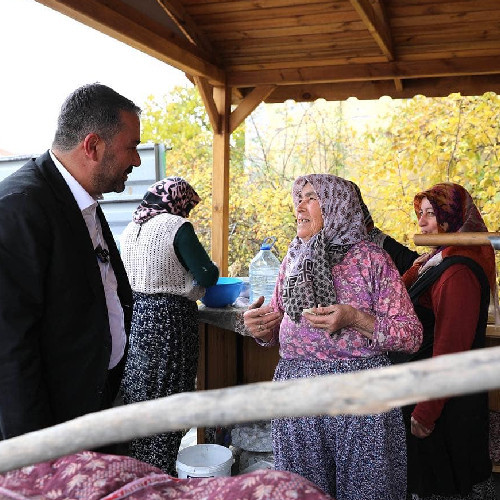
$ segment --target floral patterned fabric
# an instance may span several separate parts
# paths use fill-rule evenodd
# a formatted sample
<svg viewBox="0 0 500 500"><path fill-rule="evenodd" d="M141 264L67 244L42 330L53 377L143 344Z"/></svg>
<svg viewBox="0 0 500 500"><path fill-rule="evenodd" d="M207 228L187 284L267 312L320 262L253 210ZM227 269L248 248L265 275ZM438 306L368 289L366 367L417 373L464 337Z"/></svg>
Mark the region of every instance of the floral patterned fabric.
<svg viewBox="0 0 500 500"><path fill-rule="evenodd" d="M347 415L282 418L272 420L272 435L276 470L289 470L308 479L338 500L404 500L406 489L406 446L403 419L399 407L382 413L366 415ZM353 360L320 361L280 359L273 379L277 381L344 373L379 368L390 365L387 355Z"/></svg>
<svg viewBox="0 0 500 500"><path fill-rule="evenodd" d="M303 309L320 305L325 306L337 303L337 291L330 277L330 270L342 260L351 246L367 237L364 216L359 200L359 191L352 182L330 174L313 174L296 178L292 190L292 195L295 208L299 204L302 190L306 183L310 183L317 195L323 220L323 228L307 242L296 236L290 244L286 258L288 263L287 275L283 289L283 306L292 321L299 323Z"/></svg>
<svg viewBox="0 0 500 500"><path fill-rule="evenodd" d="M169 213L173 215L178 215L187 219L192 208L196 206L201 200L199 196L189 183L181 177L168 177L150 186L143 199L133 215L133 221L138 224L142 224L156 215L163 213Z"/></svg>
<svg viewBox="0 0 500 500"><path fill-rule="evenodd" d="M16 470L0 475L0 499L31 500L37 499L52 500L150 500L171 499L194 500L325 500L332 499L307 480L293 473L279 471L263 470L233 477L178 479L165 474L161 470L129 457L101 454L93 452L82 452L54 460Z"/></svg>
<svg viewBox="0 0 500 500"><path fill-rule="evenodd" d="M416 315L400 276L386 252L367 240L353 246L342 261L332 268L332 276L339 303L348 304L375 316L375 327L371 341L352 328L344 328L331 338L327 331L312 328L307 320L302 318L299 324L295 324L286 314L282 320L279 335L280 353L283 358L291 359L295 358L327 360L377 356L386 351L397 351L416 352L422 340L422 327ZM287 272L288 261L285 257L281 267L277 286L270 305L283 311L282 294L281 288Z"/></svg>

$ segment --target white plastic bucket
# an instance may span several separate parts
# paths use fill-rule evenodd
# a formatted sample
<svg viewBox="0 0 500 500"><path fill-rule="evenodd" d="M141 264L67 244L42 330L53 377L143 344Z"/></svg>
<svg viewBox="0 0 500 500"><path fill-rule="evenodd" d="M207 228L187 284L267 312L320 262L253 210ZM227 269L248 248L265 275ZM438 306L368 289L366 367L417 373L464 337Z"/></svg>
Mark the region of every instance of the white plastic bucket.
<svg viewBox="0 0 500 500"><path fill-rule="evenodd" d="M231 476L231 467L234 461L232 453L228 448L215 444L200 444L185 448L179 451L176 463L176 469L178 474L178 478L212 477Z"/></svg>

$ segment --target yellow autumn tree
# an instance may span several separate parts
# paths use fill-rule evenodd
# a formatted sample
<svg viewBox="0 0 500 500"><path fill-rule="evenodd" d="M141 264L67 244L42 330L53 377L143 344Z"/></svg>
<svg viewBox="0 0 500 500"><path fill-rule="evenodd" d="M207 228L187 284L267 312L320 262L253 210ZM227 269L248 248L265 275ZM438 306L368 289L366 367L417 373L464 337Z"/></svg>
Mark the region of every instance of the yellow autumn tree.
<svg viewBox="0 0 500 500"><path fill-rule="evenodd" d="M351 174L361 187L367 204L372 211L377 224L400 241L412 244L412 235L417 232L416 219L413 209L413 198L416 193L439 182L450 181L463 185L471 193L484 217L490 231L498 231L500 227L500 192L497 187L500 179L499 149L500 145L500 97L489 93L482 96L469 97L453 94L446 98L428 98L421 96L402 101L395 101L392 111L380 121L381 125L366 131L360 138L357 163L350 166Z"/></svg>
<svg viewBox="0 0 500 500"><path fill-rule="evenodd" d="M345 177L358 183L378 226L403 243L413 244L411 236L418 230L412 204L415 193L436 183L449 180L464 185L472 194L485 218L490 231L500 231L500 182L499 148L500 98L494 94L466 98L455 93L447 98L433 99L420 96L405 101L392 101L385 115L368 121L370 125L366 130L354 130L345 115L343 103L314 102L298 104L262 105L231 136L229 250L230 274L246 276L251 258L257 253L261 242L266 236L277 236L276 252L280 258L284 257L288 244L295 234L295 222L290 193L291 184L296 176L308 173L327 172ZM212 169L212 130L199 94L194 88L177 88L163 98L150 98L143 109L143 139L167 144L172 148L167 155L166 175L183 175L197 190L204 201L193 211L192 221L206 248L210 248Z"/></svg>

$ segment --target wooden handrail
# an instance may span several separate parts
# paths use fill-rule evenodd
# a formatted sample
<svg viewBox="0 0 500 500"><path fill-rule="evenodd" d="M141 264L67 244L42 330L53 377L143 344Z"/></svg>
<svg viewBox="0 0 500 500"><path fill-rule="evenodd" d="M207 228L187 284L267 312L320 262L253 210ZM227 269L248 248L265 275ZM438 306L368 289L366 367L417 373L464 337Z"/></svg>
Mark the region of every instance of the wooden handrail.
<svg viewBox="0 0 500 500"><path fill-rule="evenodd" d="M491 347L462 353L439 356L431 359L370 370L277 382L265 382L215 390L183 393L150 401L127 405L83 416L62 424L9 439L0 442L0 473L79 451L159 433L196 427L226 425L285 417L318 415L369 414L386 411L392 408L420 401L500 388L498 369L500 362L500 347Z"/></svg>
<svg viewBox="0 0 500 500"><path fill-rule="evenodd" d="M415 234L413 238L416 246L429 246L434 247L450 245L459 246L466 246L491 245L493 241L489 238L496 238L500 239L500 233L496 232L466 232L462 233L452 233L430 234Z"/></svg>

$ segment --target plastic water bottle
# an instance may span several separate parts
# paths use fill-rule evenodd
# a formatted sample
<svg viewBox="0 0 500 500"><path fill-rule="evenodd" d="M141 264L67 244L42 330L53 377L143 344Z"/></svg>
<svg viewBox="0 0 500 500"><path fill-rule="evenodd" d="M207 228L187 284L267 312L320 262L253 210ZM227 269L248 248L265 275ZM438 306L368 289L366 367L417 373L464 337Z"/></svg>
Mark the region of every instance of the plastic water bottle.
<svg viewBox="0 0 500 500"><path fill-rule="evenodd" d="M277 239L274 237L266 237L262 243L259 251L250 263L249 270L250 296L250 304L261 296L265 296L265 303L269 303L274 291L280 267L280 260L272 253L271 249Z"/></svg>

